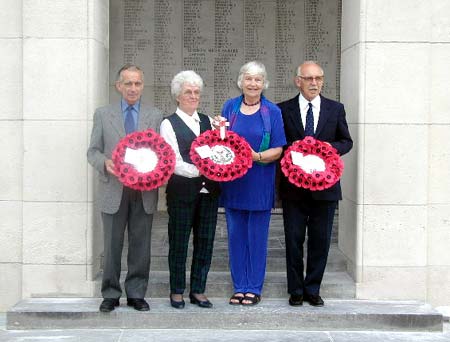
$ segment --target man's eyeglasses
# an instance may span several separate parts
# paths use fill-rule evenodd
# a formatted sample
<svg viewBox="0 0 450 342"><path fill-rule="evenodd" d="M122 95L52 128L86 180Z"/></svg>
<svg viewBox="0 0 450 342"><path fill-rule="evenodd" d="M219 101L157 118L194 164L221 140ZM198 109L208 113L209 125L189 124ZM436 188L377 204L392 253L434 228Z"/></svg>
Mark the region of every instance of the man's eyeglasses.
<svg viewBox="0 0 450 342"><path fill-rule="evenodd" d="M313 83L311 82L316 81L318 83L323 82L324 78L323 76L319 76L313 77L312 76L306 77L298 75L297 77L298 77L309 83Z"/></svg>

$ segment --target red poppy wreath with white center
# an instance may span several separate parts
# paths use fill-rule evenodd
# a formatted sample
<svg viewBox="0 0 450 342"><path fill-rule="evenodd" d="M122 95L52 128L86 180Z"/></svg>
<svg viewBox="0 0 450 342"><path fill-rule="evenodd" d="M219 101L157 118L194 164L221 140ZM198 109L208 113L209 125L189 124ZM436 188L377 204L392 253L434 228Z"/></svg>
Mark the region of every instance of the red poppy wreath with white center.
<svg viewBox="0 0 450 342"><path fill-rule="evenodd" d="M191 146L190 153L191 160L198 169L200 173L211 180L223 182L230 181L244 176L252 165L252 155L250 145L241 137L237 134L231 131L227 131L224 140L221 139L219 130L208 130L198 136L193 142Z"/></svg>
<svg viewBox="0 0 450 342"><path fill-rule="evenodd" d="M149 191L157 188L165 184L173 173L175 168L175 153L171 147L161 136L151 129L139 132L134 132L121 139L112 153L112 157L119 181L125 186L136 190Z"/></svg>
<svg viewBox="0 0 450 342"><path fill-rule="evenodd" d="M344 164L337 152L331 145L322 141L314 139L313 137L307 136L305 139L294 142L286 151L280 163L283 174L287 177L290 182L298 187L308 189L313 191L322 190L332 187L341 178L344 168Z"/></svg>

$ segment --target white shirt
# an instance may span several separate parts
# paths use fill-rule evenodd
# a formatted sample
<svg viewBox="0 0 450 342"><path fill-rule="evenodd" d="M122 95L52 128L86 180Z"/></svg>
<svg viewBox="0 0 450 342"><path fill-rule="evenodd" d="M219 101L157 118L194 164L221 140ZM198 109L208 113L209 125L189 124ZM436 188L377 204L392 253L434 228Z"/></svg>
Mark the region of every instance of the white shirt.
<svg viewBox="0 0 450 342"><path fill-rule="evenodd" d="M314 119L314 133L316 130L319 118L320 112L321 99L320 96L316 96L312 101L309 101L303 97L303 96L300 92L299 101L299 106L303 127L306 127L306 118L307 112L309 108L309 102L311 102L312 106L313 113Z"/></svg>
<svg viewBox="0 0 450 342"><path fill-rule="evenodd" d="M173 149L175 153L176 157L175 174L181 176L189 178L199 177L200 174L196 166L192 164L183 161L182 157L180 153L176 135L170 122L168 119L164 119L161 124L160 131L160 135L168 142ZM177 108L176 113L182 120L191 130L197 137L200 133L200 119L196 110L192 116L185 113L181 109ZM212 122L211 118L208 119Z"/></svg>

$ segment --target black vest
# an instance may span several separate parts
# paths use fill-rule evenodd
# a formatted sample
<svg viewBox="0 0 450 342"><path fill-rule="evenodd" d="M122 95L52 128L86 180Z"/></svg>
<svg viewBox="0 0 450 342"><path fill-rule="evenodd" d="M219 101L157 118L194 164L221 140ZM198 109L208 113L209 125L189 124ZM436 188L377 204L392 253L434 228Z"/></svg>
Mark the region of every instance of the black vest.
<svg viewBox="0 0 450 342"><path fill-rule="evenodd" d="M203 187L207 189L210 194L214 196L218 196L220 192L220 188L219 183L213 181L203 176L193 178L189 178L173 174L168 182L166 190L168 197L172 196L181 197L188 199L194 199ZM170 122L177 138L178 146L183 161L187 163L193 164L189 154L192 142L195 140L196 136L177 114L173 114L166 118L170 121ZM198 113L200 120L200 134L211 129L210 121L207 115Z"/></svg>

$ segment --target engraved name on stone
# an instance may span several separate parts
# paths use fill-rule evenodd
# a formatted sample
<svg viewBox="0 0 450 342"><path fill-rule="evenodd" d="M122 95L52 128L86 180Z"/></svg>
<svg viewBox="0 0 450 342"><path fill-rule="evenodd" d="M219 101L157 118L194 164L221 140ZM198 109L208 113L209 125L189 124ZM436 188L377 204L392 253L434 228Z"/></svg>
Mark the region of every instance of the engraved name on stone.
<svg viewBox="0 0 450 342"><path fill-rule="evenodd" d="M265 95L276 103L298 94L293 82L295 69L303 59L319 60L325 71L324 95L337 99L339 92L340 42L339 38L341 7L341 0L110 0L110 80L112 89L117 69L127 61L142 66L146 75L144 95L168 114L174 112L175 104L170 95L170 81L178 71L192 69L201 75L205 83L201 111L208 114L218 114L225 100L240 93L235 84L240 66L249 60L258 59L265 64L271 84Z"/></svg>

